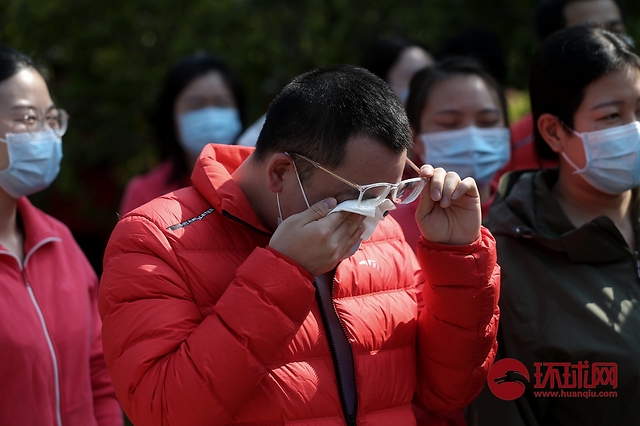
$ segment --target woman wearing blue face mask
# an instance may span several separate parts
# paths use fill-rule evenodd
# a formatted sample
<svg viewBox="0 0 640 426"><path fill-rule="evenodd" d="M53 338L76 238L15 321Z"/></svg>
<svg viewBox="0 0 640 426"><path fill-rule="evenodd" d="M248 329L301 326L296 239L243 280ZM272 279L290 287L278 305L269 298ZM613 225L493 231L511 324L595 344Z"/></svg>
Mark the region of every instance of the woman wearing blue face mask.
<svg viewBox="0 0 640 426"><path fill-rule="evenodd" d="M244 127L244 100L243 91L239 81L226 64L216 57L206 54L197 54L179 60L167 73L159 97L156 111L151 120L160 149L161 164L145 175L135 177L127 184L119 212L123 214L157 197L190 184L190 175L194 164L203 147L209 143L234 144Z"/></svg>
<svg viewBox="0 0 640 426"><path fill-rule="evenodd" d="M484 215L492 201L496 186L492 181L495 175L509 160L509 135L505 96L502 87L474 59L454 56L418 72L411 81L410 92L406 108L414 137L414 160L420 164L425 163L456 172L462 177L473 177L478 183ZM400 224L410 245L415 249L420 233L415 223L416 203L401 206L390 213Z"/></svg>
<svg viewBox="0 0 640 426"><path fill-rule="evenodd" d="M559 168L505 174L501 181L499 193L485 222L496 238L503 280L500 304L502 318L499 334L499 357L519 360L531 376L522 396L512 401L501 400L487 391L480 396L470 413L476 424L543 425L555 424L596 425L640 425L640 300L640 266L638 254L638 234L640 227L640 58L622 37L598 28L575 27L560 31L544 41L534 56L531 72L530 89L537 152L541 158L558 160Z"/></svg>
<svg viewBox="0 0 640 426"><path fill-rule="evenodd" d="M51 425L122 425L123 419L103 357L101 341L101 323L97 309L98 279L67 227L33 206L26 197L48 187L57 176L62 156L62 137L67 127L68 114L53 103L44 79L28 56L0 45L0 425L46 424Z"/></svg>

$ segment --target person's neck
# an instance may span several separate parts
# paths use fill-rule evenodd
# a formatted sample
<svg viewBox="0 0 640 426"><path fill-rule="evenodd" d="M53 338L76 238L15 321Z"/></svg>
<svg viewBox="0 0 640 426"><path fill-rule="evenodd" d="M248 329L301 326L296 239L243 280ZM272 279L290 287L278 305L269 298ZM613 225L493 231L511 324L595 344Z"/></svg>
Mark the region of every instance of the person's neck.
<svg viewBox="0 0 640 426"><path fill-rule="evenodd" d="M21 229L18 225L17 201L0 189L0 244L7 250L17 256L21 261L23 258L23 237Z"/></svg>
<svg viewBox="0 0 640 426"><path fill-rule="evenodd" d="M606 194L596 190L579 175L574 175L572 167L560 167L560 171L558 181L552 189L551 193L573 225L579 227L601 216L607 216L614 222L627 242L631 247L635 246L635 231L632 225L632 191L629 190L619 195Z"/></svg>

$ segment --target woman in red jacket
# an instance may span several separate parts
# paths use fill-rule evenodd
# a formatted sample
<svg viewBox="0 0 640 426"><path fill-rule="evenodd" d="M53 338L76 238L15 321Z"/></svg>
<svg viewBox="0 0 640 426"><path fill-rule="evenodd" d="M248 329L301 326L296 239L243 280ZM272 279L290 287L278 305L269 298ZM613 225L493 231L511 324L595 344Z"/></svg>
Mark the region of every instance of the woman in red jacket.
<svg viewBox="0 0 640 426"><path fill-rule="evenodd" d="M121 215L159 196L191 184L190 175L197 157L204 146L209 143L234 144L244 127L244 98L241 84L227 65L217 57L207 54L196 54L181 59L173 65L166 75L157 103L157 109L151 121L160 150L161 163L146 174L134 177L126 186L120 208Z"/></svg>
<svg viewBox="0 0 640 426"><path fill-rule="evenodd" d="M449 171L455 171L462 177L474 177L479 187L483 216L487 212L496 189L493 179L497 172L508 163L510 153L508 120L505 96L502 88L493 77L471 58L452 57L420 71L412 79L409 97L406 108L414 139L414 154L417 162L431 164ZM391 214L400 224L410 245L415 249L420 233L414 217L418 202L395 209Z"/></svg>
<svg viewBox="0 0 640 426"><path fill-rule="evenodd" d="M0 45L0 425L112 426L121 425L123 420L122 412L116 399L102 353L100 322L97 310L97 277L66 226L34 207L25 196L45 189L56 178L62 156L61 138L67 127L67 113L52 102L46 83L29 58L12 49Z"/></svg>

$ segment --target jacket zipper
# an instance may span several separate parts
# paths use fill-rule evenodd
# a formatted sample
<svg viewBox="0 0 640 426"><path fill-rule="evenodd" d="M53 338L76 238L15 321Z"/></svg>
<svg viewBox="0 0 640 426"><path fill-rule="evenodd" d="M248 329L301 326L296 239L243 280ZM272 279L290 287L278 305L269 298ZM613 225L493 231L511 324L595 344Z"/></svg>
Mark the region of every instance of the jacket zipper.
<svg viewBox="0 0 640 426"><path fill-rule="evenodd" d="M44 317L36 299L30 284L25 275L25 281L27 290L40 320L53 363L55 391L56 417L57 425L62 426L60 399L60 392L59 375L57 359Z"/></svg>
<svg viewBox="0 0 640 426"><path fill-rule="evenodd" d="M321 293L314 279L319 308L325 329L329 338L329 342L339 385L339 392L344 416L348 426L356 426L357 411L358 407L357 388L357 384L355 384L355 364L353 358L353 352L351 357L352 367L352 371L354 371L354 383L356 392L354 406L354 414L349 414L347 407L346 395L344 390L338 358L326 312L324 310ZM271 237L273 234L267 233L240 219L224 210L221 211L222 216L247 227L260 234ZM346 338L349 345L347 332L335 309L335 306L332 299L331 303L334 309L335 314ZM337 270L334 269L331 284L331 296L333 296L334 288L334 283Z"/></svg>
<svg viewBox="0 0 640 426"><path fill-rule="evenodd" d="M26 271L27 262L33 253L44 244L54 241L61 241L61 238L51 237L42 240L31 249L26 255L22 264L19 258L12 253L7 251L2 251L0 253L9 255L16 259L20 268L27 291L40 321L52 360L54 375L55 409L57 426L62 426L61 409L61 396L59 378L59 373L58 362L53 345L44 317L27 276Z"/></svg>
<svg viewBox="0 0 640 426"><path fill-rule="evenodd" d="M315 279L314 284L318 300L319 309L322 317L323 323L329 339L329 344L336 371L338 386L343 412L347 426L355 426L356 422L358 406L357 389L357 383L355 383L355 365L352 352L351 356L352 370L354 373L355 394L354 413L350 414L348 411L347 404L340 367L338 360L338 355L336 350L327 315L324 309L324 305L322 301L322 296ZM330 293L332 298L331 303L334 309L334 313L341 327L349 345L348 336L343 324L338 315L333 301L334 285L337 269L334 269L331 284L331 288Z"/></svg>
<svg viewBox="0 0 640 426"><path fill-rule="evenodd" d="M245 226L262 235L271 237L274 234L265 232L246 222L241 219L240 219L224 210L221 211L222 216L227 218L235 222Z"/></svg>

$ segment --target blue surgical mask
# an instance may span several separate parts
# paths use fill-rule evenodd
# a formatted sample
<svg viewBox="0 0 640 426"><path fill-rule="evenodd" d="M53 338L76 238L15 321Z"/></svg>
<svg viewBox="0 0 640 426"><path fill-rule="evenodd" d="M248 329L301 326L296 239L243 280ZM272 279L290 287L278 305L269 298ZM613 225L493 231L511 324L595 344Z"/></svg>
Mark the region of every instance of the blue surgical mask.
<svg viewBox="0 0 640 426"><path fill-rule="evenodd" d="M425 162L437 167L441 167L448 171L455 171L461 178L472 177L481 185L489 184L498 171L510 160L510 133L508 128L479 128L472 126L463 129L422 134L420 138L422 139L425 151Z"/></svg>
<svg viewBox="0 0 640 426"><path fill-rule="evenodd" d="M242 128L238 110L234 108L208 107L181 114L178 118L180 132L180 142L184 149L190 154L194 156L199 155L201 151L207 143L228 144L232 144L240 133Z"/></svg>
<svg viewBox="0 0 640 426"><path fill-rule="evenodd" d="M582 140L587 163L582 169L578 168L572 160L564 152L560 153L575 170L573 174L579 174L593 187L605 193L613 195L621 194L626 191L640 185L640 122L636 121L629 124L597 131L580 133L573 131Z"/></svg>
<svg viewBox="0 0 640 426"><path fill-rule="evenodd" d="M9 194L16 199L26 195L30 195L46 188L53 182L59 172L62 155L61 137L56 134L53 130L49 129L32 134L28 133L6 133L6 139L0 138L0 142L6 143L8 152L9 162L8 167L0 172L0 186Z"/></svg>

